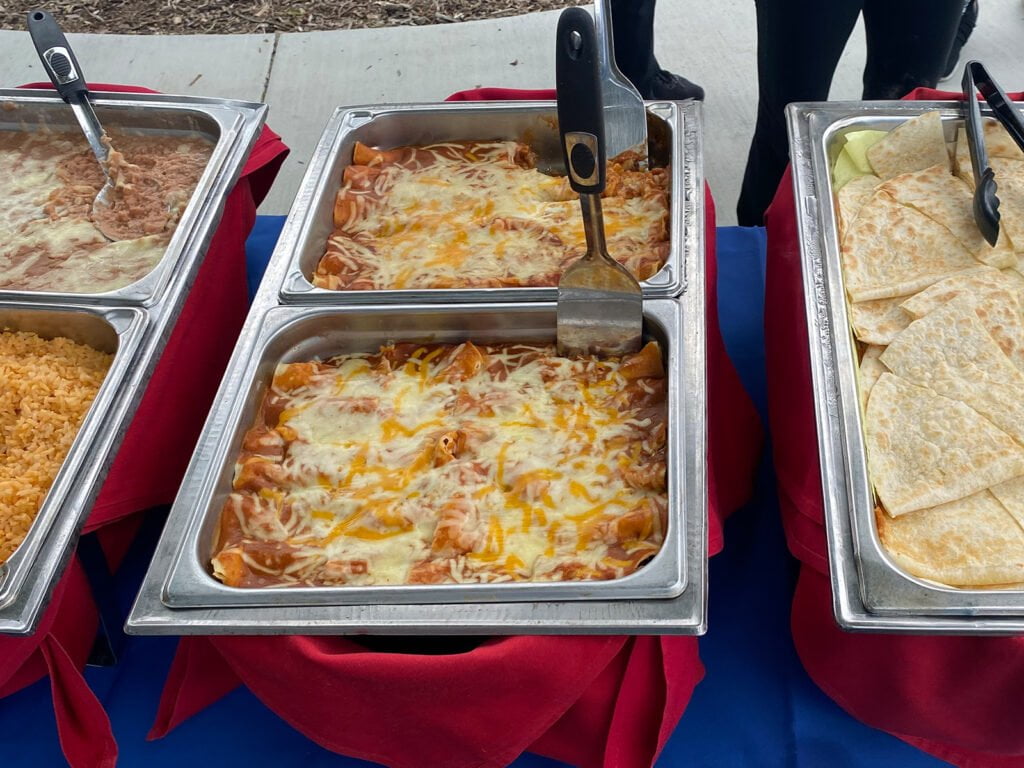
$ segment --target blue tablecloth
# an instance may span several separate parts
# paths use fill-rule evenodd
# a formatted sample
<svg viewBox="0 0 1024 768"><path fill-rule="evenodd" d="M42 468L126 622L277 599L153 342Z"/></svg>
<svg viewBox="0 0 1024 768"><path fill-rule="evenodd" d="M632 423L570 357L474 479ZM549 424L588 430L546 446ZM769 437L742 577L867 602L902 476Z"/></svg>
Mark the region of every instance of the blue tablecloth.
<svg viewBox="0 0 1024 768"><path fill-rule="evenodd" d="M726 550L710 562L710 629L699 645L708 671L658 763L661 768L676 766L855 768L881 766L926 768L944 765L892 737L855 722L819 691L804 673L795 654L789 632L789 605L796 565L786 551L775 498L774 477L767 457L761 468L756 498L726 524ZM119 663L113 668L90 668L85 675L110 714L120 750L120 766L155 768L225 764L287 768L360 768L371 764L330 754L293 730L242 688L157 742L145 742L176 643L174 638L129 638ZM765 237L762 229L722 228L718 229L719 297L722 329L729 352L763 417L766 411L762 325ZM62 765L48 685L46 680L0 702L0 744L3 748L2 764L8 768L35 768ZM119 597L125 614L141 578L159 532L159 518L149 520L118 577ZM282 226L283 217L260 217L249 241L250 290L254 290ZM526 754L513 764L518 768L556 768L557 762Z"/></svg>

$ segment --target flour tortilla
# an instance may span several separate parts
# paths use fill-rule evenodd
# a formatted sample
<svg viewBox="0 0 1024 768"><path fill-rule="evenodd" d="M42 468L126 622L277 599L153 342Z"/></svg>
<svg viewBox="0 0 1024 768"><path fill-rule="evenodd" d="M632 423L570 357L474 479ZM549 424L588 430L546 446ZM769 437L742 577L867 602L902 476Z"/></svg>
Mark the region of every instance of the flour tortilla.
<svg viewBox="0 0 1024 768"><path fill-rule="evenodd" d="M859 367L860 397L862 407L866 411L870 392L880 376L888 370L880 360L880 355L885 351L883 346L869 346L865 351L861 359Z"/></svg>
<svg viewBox="0 0 1024 768"><path fill-rule="evenodd" d="M885 180L906 172L921 170L937 165L945 165L949 170L950 161L939 111L930 111L906 121L890 132L885 137L868 149L867 156L877 176Z"/></svg>
<svg viewBox="0 0 1024 768"><path fill-rule="evenodd" d="M836 195L838 215L840 244L844 241L847 232L859 213L863 205L872 195L876 187L882 182L877 176L868 174L859 176L847 182Z"/></svg>
<svg viewBox="0 0 1024 768"><path fill-rule="evenodd" d="M851 321L857 339L867 344L878 345L887 345L904 329L909 325L913 318L901 308L901 304L906 298L897 297L850 304Z"/></svg>
<svg viewBox="0 0 1024 768"><path fill-rule="evenodd" d="M1001 158L1024 161L1024 154L998 121L991 119L983 119L983 133L989 158ZM960 126L957 131L954 170L969 186L973 191L974 183L968 143L964 127Z"/></svg>
<svg viewBox="0 0 1024 768"><path fill-rule="evenodd" d="M1024 448L991 422L963 403L940 395L929 389L912 384L891 373L883 373L870 390L865 417L865 434L870 476L878 497L890 515L896 516L961 499L1024 473Z"/></svg>
<svg viewBox="0 0 1024 768"><path fill-rule="evenodd" d="M1024 271L1024 161L999 158L990 158L990 164L994 170L997 187L997 195L1000 201L1000 227L1001 235L1005 233L1012 243L1018 259L1017 272Z"/></svg>
<svg viewBox="0 0 1024 768"><path fill-rule="evenodd" d="M961 297L971 304L983 325L1001 350L1019 371L1024 371L1024 308L1021 303L1024 281L1016 272L984 268L959 274L935 284L922 292L902 302L901 307L908 315L916 319Z"/></svg>
<svg viewBox="0 0 1024 768"><path fill-rule="evenodd" d="M972 190L960 179L950 174L948 164L943 164L897 176L884 183L883 187L897 202L911 207L949 229L966 249L979 261L998 268L1015 266L1017 259L1013 248L1004 231L993 248L983 237L974 219Z"/></svg>
<svg viewBox="0 0 1024 768"><path fill-rule="evenodd" d="M911 295L946 277L966 269L977 267L979 263L948 229L914 209L901 205L883 189L879 189L864 203L852 225L843 244L842 253L847 290L853 302Z"/></svg>
<svg viewBox="0 0 1024 768"><path fill-rule="evenodd" d="M991 491L1000 502L1013 517L1020 526L1024 527L1024 475L992 487Z"/></svg>
<svg viewBox="0 0 1024 768"><path fill-rule="evenodd" d="M953 586L983 586L1018 582L1024 579L1024 530L991 492L982 492L933 508L912 512L895 519L876 509L876 521L881 542L896 563L913 575Z"/></svg>
<svg viewBox="0 0 1024 768"><path fill-rule="evenodd" d="M915 321L896 337L881 356L881 361L895 374L915 384L930 388L939 394L965 403L1024 446L1024 375L1010 361L987 331L975 311L971 297L961 297Z"/></svg>
<svg viewBox="0 0 1024 768"><path fill-rule="evenodd" d="M1024 277L1012 270L1001 270L986 266L980 265L976 268L965 270L935 283L917 294L902 300L901 307L916 320L962 295L979 294L992 289L1007 289L1019 292L1024 291Z"/></svg>

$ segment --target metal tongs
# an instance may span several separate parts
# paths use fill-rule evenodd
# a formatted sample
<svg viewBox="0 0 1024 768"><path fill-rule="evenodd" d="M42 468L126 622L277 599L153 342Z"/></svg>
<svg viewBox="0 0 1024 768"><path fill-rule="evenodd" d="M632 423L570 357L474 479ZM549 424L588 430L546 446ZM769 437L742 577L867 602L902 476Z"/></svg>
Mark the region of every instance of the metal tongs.
<svg viewBox="0 0 1024 768"><path fill-rule="evenodd" d="M558 22L556 52L557 109L561 146L572 190L579 192L587 244L587 253L564 272L558 284L557 322L557 342L560 355L623 355L639 350L642 333L642 293L637 278L607 254L601 200L606 180L606 157L600 83L597 68L597 44L593 19L580 7L570 7L563 11Z"/></svg>
<svg viewBox="0 0 1024 768"><path fill-rule="evenodd" d="M988 243L994 247L998 241L1000 226L999 199L997 195L997 185L993 170L989 163L987 148L985 144L979 105L974 92L979 91L990 106L995 117L1024 152L1024 121L1016 107L1009 99L1005 92L991 76L981 62L973 60L966 63L962 83L965 100L965 125L975 184L973 203L974 217L979 229Z"/></svg>
<svg viewBox="0 0 1024 768"><path fill-rule="evenodd" d="M109 170L110 144L89 100L89 91L77 60L62 30L52 15L42 10L33 10L27 15L27 28L47 75L64 101L71 106L77 121L107 180L96 198L94 205L110 206L112 200L110 193L114 186Z"/></svg>

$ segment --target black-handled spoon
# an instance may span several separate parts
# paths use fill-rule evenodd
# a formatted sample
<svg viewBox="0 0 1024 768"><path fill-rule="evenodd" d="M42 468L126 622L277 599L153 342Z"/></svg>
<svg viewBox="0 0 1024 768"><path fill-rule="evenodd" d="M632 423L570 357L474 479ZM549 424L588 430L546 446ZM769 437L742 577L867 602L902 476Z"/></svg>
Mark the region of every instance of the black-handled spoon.
<svg viewBox="0 0 1024 768"><path fill-rule="evenodd" d="M104 132L89 99L89 91L76 57L59 25L51 14L38 8L28 13L27 28L47 75L64 101L70 105L90 147L107 175L109 148L103 141Z"/></svg>

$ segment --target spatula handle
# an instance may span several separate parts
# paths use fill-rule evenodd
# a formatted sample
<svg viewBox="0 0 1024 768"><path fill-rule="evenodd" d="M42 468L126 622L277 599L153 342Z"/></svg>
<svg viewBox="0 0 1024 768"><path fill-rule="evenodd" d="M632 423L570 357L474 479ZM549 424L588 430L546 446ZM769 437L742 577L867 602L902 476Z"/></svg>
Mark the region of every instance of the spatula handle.
<svg viewBox="0 0 1024 768"><path fill-rule="evenodd" d="M43 66L49 78L63 99L67 102L88 94L88 89L77 60L62 30L52 15L44 10L36 9L27 14L27 27Z"/></svg>
<svg viewBox="0 0 1024 768"><path fill-rule="evenodd" d="M604 190L606 179L606 154L604 132L602 93L598 73L599 55L594 23L589 13L579 7L569 7L559 17L556 42L556 77L559 129L562 151L572 188L580 194L599 194Z"/></svg>

